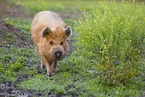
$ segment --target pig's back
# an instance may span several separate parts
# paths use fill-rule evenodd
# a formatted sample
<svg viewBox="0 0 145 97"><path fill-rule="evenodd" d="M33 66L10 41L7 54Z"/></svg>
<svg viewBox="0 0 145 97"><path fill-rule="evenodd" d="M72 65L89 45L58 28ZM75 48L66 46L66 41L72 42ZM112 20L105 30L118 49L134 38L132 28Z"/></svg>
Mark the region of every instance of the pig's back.
<svg viewBox="0 0 145 97"><path fill-rule="evenodd" d="M54 31L58 26L64 28L66 28L66 25L60 17L59 15L53 12L49 11L43 11L38 13L37 13L34 18L31 25L31 32L33 41L36 41L35 38L36 40L37 38L37 43L41 37L41 31L47 26L49 26L52 31Z"/></svg>
<svg viewBox="0 0 145 97"><path fill-rule="evenodd" d="M47 26L48 26L52 29L50 30L56 30L54 29L58 26L61 26L65 28L66 28L66 25L60 17L59 15L53 12L49 11L41 11L43 12L38 12L40 13L36 14L32 23L32 25L35 29L40 30L41 30Z"/></svg>

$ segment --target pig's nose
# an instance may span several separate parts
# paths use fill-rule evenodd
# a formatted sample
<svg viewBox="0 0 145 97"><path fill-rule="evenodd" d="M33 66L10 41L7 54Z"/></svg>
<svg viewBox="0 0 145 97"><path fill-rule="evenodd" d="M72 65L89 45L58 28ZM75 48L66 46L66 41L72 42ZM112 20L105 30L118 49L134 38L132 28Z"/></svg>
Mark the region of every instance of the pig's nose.
<svg viewBox="0 0 145 97"><path fill-rule="evenodd" d="M62 56L62 52L60 51L56 51L54 55L55 58L60 58Z"/></svg>

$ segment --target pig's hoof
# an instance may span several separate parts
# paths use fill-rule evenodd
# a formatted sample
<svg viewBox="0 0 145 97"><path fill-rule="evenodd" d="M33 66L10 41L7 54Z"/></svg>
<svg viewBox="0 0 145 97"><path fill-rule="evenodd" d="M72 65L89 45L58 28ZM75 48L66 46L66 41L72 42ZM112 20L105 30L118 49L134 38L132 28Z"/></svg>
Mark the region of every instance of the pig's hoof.
<svg viewBox="0 0 145 97"><path fill-rule="evenodd" d="M46 75L50 76L53 76L53 73L49 73Z"/></svg>
<svg viewBox="0 0 145 97"><path fill-rule="evenodd" d="M46 74L49 76L50 76L50 73Z"/></svg>
<svg viewBox="0 0 145 97"><path fill-rule="evenodd" d="M43 65L41 65L41 68L43 68Z"/></svg>

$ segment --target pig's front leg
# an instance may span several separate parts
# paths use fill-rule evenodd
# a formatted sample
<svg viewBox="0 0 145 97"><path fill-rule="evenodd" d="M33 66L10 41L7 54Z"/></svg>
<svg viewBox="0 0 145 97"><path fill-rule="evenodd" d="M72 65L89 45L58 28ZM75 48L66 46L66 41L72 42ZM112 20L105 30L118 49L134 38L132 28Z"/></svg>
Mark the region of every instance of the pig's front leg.
<svg viewBox="0 0 145 97"><path fill-rule="evenodd" d="M46 63L47 73L47 75L51 76L52 75L53 75L51 68L50 64L51 65L48 61L48 63Z"/></svg>
<svg viewBox="0 0 145 97"><path fill-rule="evenodd" d="M50 65L51 65L48 61L46 57L45 56L41 56L41 66L42 68L44 63L47 69L47 75L53 75L52 72Z"/></svg>
<svg viewBox="0 0 145 97"><path fill-rule="evenodd" d="M43 63L41 59L41 68L43 68Z"/></svg>

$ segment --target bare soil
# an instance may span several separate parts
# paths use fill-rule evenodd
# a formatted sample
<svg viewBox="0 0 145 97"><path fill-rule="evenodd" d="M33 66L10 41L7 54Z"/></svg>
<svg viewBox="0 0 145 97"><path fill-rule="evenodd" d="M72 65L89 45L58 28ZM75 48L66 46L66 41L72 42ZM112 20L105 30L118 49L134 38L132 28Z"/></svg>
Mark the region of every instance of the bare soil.
<svg viewBox="0 0 145 97"><path fill-rule="evenodd" d="M25 18L32 17L32 11L31 14L28 12L26 12L31 10L24 8L24 7L19 5L16 3L14 3L9 0L0 0L0 18L4 18L5 19L10 17L13 18L24 17Z"/></svg>
<svg viewBox="0 0 145 97"><path fill-rule="evenodd" d="M8 47L12 46L10 45L13 44L17 47L26 47L27 46L28 48L29 44L28 46L28 41L29 39L25 36L29 36L26 34L18 28L15 28L13 25L9 24L6 22L2 20L0 20L0 41L1 39L0 43L0 47L4 45ZM9 39L9 38L13 38L13 41Z"/></svg>

